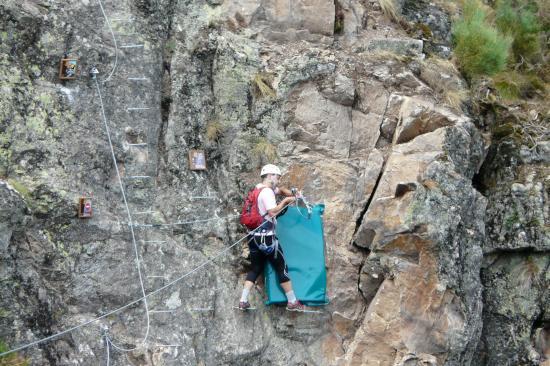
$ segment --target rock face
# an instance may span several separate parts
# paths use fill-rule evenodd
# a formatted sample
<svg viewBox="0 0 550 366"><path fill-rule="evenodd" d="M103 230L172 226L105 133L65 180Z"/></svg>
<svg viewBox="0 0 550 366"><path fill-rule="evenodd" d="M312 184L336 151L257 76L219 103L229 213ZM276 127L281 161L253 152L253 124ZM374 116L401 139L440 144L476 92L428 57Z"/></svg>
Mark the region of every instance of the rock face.
<svg viewBox="0 0 550 366"><path fill-rule="evenodd" d="M423 51L430 54L435 54L440 57L447 58L451 57L451 19L458 11L455 4L438 0L434 1L418 0L396 0L396 5L399 9L403 17L408 23L409 32L418 37L424 40L424 44Z"/></svg>
<svg viewBox="0 0 550 366"><path fill-rule="evenodd" d="M550 291L549 258L550 240L548 229L548 164L550 157L545 142L529 147L530 141L511 134L500 134L501 138L494 142L478 178L480 188L489 200L486 216L487 238L483 246L485 256L481 277L485 288L483 318L483 334L479 352L483 357L475 364L484 365L518 364L525 365L538 365L549 359L548 332L550 325ZM542 121L534 121L510 111L503 111L504 120L516 119L522 124L545 123Z"/></svg>
<svg viewBox="0 0 550 366"><path fill-rule="evenodd" d="M377 190L355 237L355 244L369 251L360 281L372 282L372 269L382 270L384 280L369 306L364 319L343 365L407 364L411 354L434 364L462 365L470 363L480 333L481 289L478 274L482 256L481 249L484 233L482 221L486 200L471 187L471 179L482 156L482 142L471 122L464 122L418 136L408 143L396 145L392 150ZM463 146L469 146L467 153Z"/></svg>
<svg viewBox="0 0 550 366"><path fill-rule="evenodd" d="M15 232L22 231L26 219L25 215L27 211L27 207L19 192L7 182L3 181L0 181L2 208L0 212L0 248L4 251L6 250Z"/></svg>
<svg viewBox="0 0 550 366"><path fill-rule="evenodd" d="M0 100L0 273L0 339L13 347L51 336L81 323L85 326L21 351L33 365L95 365L105 363L108 354L111 365L478 365L535 364L547 357L548 318L547 145L541 144L536 151L493 143L482 169L487 144L471 116L449 103L443 86L433 80L441 73L445 84L459 90L465 83L454 69L424 59L425 39L413 38L384 15L378 2L309 0L104 1L82 1L77 4L35 0L19 2L9 0L0 5L0 86L5 97ZM300 188L311 202L324 202L329 304L319 313L292 314L277 306L265 307L261 282L250 298L258 310L244 313L234 311L249 264L236 214L246 191L257 181L260 165L277 162L285 170L284 184ZM78 59L79 69L75 80L59 81L57 68L64 53ZM398 4L408 19L425 17L425 9L444 11L436 4L405 2ZM189 169L189 151L202 148L206 155L207 171ZM76 205L82 196L92 200L93 218L78 219ZM446 41L446 19L431 24L439 40ZM101 72L94 81L87 74L93 65Z"/></svg>

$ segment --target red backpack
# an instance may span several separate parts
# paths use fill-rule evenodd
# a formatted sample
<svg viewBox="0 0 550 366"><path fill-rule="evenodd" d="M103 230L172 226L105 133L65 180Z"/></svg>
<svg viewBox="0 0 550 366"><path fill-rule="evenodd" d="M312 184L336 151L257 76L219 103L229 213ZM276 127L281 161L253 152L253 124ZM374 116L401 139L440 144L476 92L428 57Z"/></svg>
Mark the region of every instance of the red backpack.
<svg viewBox="0 0 550 366"><path fill-rule="evenodd" d="M260 214L258 206L258 197L260 193L264 187L260 188L254 188L250 190L245 200L242 210L240 218L240 223L246 226L251 231L256 229L263 223L263 218Z"/></svg>

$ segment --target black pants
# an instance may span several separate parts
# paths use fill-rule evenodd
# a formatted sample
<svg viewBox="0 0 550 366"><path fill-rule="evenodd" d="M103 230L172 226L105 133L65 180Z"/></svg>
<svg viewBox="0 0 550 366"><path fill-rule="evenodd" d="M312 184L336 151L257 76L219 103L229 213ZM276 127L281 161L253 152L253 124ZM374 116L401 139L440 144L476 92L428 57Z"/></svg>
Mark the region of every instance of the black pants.
<svg viewBox="0 0 550 366"><path fill-rule="evenodd" d="M280 283L284 283L290 281L288 274L288 269L284 257L282 248L279 244L276 255L274 251L268 255L259 249L255 242L260 243L261 237L250 235L248 238L248 242L250 253L250 258L252 267L251 271L247 274L246 280L248 281L255 282L259 275L261 275L265 267L267 261L269 261L275 270L277 274ZM274 236L266 236L264 241L266 245L273 245Z"/></svg>

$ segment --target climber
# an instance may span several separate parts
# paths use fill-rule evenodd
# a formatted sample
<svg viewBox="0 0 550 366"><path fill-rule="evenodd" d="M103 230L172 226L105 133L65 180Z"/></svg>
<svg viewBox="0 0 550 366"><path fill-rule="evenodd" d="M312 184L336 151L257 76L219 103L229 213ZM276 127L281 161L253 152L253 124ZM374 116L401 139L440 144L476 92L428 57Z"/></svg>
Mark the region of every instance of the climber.
<svg viewBox="0 0 550 366"><path fill-rule="evenodd" d="M304 311L304 306L295 296L282 249L279 245L277 237L275 236L276 216L288 205L296 201L296 197L291 190L278 187L281 171L277 166L270 164L263 166L260 175L262 180L249 195L249 199L256 190L257 194L257 208L262 218L260 227L249 234L248 241L252 270L247 274L238 309L245 310L251 308L248 299L249 293L255 282L264 269L266 261L270 262L277 274L280 284L284 291L287 298L287 310L294 311ZM276 202L276 195L286 196L278 205ZM301 196L299 192L297 197Z"/></svg>

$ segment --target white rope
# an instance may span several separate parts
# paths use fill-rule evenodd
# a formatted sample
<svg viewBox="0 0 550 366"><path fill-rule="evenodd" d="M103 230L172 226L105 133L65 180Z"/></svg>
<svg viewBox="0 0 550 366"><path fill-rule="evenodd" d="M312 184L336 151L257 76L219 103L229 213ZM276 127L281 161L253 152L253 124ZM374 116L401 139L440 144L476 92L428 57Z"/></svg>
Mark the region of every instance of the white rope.
<svg viewBox="0 0 550 366"><path fill-rule="evenodd" d="M16 352L20 351L35 345L46 342L50 340L71 332L114 314L119 312L131 306L140 302L146 298L154 295L173 285L194 273L208 264L212 262L240 243L250 235L248 234L221 251L216 255L208 259L198 266L182 275L174 280L152 292L142 297L95 318L77 325L55 334L36 341L31 342L8 351L0 353L0 357ZM252 233L261 228L259 227L249 232ZM284 209L288 204L283 207Z"/></svg>
<svg viewBox="0 0 550 366"><path fill-rule="evenodd" d="M110 341L108 337L109 336L105 336L106 352L107 359L106 361L106 365L109 366L110 366Z"/></svg>
<svg viewBox="0 0 550 366"><path fill-rule="evenodd" d="M106 79L102 82L104 83L110 80L116 69L118 61L118 48L116 40L116 38L113 31L109 20L107 17L104 9L101 0L97 0L100 7L102 13L104 17L110 32L112 36L115 48L115 62L113 67L110 73Z"/></svg>
<svg viewBox="0 0 550 366"><path fill-rule="evenodd" d="M312 209L311 206L304 196L299 197L301 198L297 198L295 202L297 210L299 214L302 218L306 218L301 212L298 202L300 200L303 202L306 207L308 214L308 215L307 219L309 220L312 213Z"/></svg>
<svg viewBox="0 0 550 366"><path fill-rule="evenodd" d="M144 338L141 344L144 346L149 335L150 327L150 319L148 305L145 292L145 288L140 266L139 253L137 245L130 211L127 201L124 187L116 159L108 125L101 93L98 81L94 78L100 102L102 115L106 132L115 169L117 173L118 180L122 195L128 218L130 224L130 228L135 255L136 265L141 288L146 316L147 326ZM110 342L114 348L118 348L115 343L110 340ZM136 349L140 346L138 344L137 346L129 351Z"/></svg>
<svg viewBox="0 0 550 366"><path fill-rule="evenodd" d="M120 346L115 345L110 338L108 338L110 345L112 345L114 349L115 349L121 352L130 352L136 350L138 348L137 346L133 348L124 348Z"/></svg>

